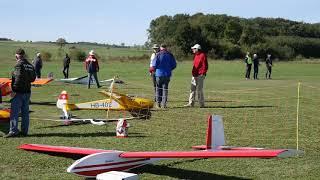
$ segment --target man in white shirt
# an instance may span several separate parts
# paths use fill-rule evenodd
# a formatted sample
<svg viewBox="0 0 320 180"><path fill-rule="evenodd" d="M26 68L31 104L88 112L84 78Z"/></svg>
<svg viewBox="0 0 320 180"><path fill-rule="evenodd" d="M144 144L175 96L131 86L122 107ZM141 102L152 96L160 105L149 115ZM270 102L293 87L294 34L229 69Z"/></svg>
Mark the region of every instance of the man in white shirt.
<svg viewBox="0 0 320 180"><path fill-rule="evenodd" d="M153 83L154 89L155 94L154 101L156 101L156 83L155 70L152 65L153 62L155 58L157 53L159 52L160 48L158 44L154 44L152 48L153 49L153 53L151 55L150 59L150 63L149 70L151 78Z"/></svg>

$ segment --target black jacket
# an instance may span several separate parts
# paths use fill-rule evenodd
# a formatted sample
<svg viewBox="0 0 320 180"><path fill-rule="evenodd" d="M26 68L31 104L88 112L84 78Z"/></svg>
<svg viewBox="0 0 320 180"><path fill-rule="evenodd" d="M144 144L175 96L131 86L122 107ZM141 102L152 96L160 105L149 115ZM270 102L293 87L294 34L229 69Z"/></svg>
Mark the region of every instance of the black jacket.
<svg viewBox="0 0 320 180"><path fill-rule="evenodd" d="M40 57L36 57L34 60L34 67L36 71L40 71L42 68L42 59Z"/></svg>
<svg viewBox="0 0 320 180"><path fill-rule="evenodd" d="M65 57L63 63L64 68L65 67L69 67L70 62L70 58L69 57Z"/></svg>
<svg viewBox="0 0 320 180"><path fill-rule="evenodd" d="M32 64L31 64L25 59L23 59L18 61L14 68L14 70L12 74L12 82L11 87L13 92L20 93L30 93L31 91L31 82L33 82L34 81L36 77L35 70Z"/></svg>

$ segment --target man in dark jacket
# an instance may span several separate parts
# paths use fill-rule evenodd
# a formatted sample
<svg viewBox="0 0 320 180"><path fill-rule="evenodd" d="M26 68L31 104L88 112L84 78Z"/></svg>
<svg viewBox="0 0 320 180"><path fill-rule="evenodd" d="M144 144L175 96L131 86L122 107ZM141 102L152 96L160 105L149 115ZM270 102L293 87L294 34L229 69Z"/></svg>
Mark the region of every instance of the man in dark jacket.
<svg viewBox="0 0 320 180"><path fill-rule="evenodd" d="M68 78L69 72L70 58L67 53L63 61L63 73L65 78Z"/></svg>
<svg viewBox="0 0 320 180"><path fill-rule="evenodd" d="M11 110L10 119L10 130L8 134L4 136L5 138L17 136L19 135L18 124L19 113L21 110L21 118L22 116L21 125L21 135L25 137L28 133L29 125L29 104L31 92L31 84L36 78L35 70L32 64L29 63L25 58L25 51L20 48L16 52L16 58L17 62L14 68L12 75L12 82L11 86L12 90Z"/></svg>
<svg viewBox="0 0 320 180"><path fill-rule="evenodd" d="M92 75L94 78L98 88L100 88L101 87L98 80L97 73L99 70L99 64L97 58L96 58L93 50L92 49L89 53L89 55L85 61L85 66L88 73L88 89L90 89L90 85L92 80Z"/></svg>
<svg viewBox="0 0 320 180"><path fill-rule="evenodd" d="M149 71L155 71L156 83L156 91L157 107L160 108L160 107L165 108L167 107L168 89L170 80L172 73L172 69L173 71L176 67L176 61L173 55L168 51L167 52L166 45L161 43L160 50L156 55L155 59L152 62L152 69L154 69Z"/></svg>
<svg viewBox="0 0 320 180"><path fill-rule="evenodd" d="M34 67L36 75L37 78L41 78L41 70L43 65L41 57L41 55L42 54L38 53L37 52L36 57L33 62Z"/></svg>

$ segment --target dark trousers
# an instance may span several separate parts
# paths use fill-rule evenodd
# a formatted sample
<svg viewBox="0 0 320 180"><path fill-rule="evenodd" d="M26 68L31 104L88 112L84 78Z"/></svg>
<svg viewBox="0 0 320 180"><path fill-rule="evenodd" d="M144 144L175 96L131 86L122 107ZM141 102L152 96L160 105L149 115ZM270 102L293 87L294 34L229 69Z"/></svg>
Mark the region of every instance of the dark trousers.
<svg viewBox="0 0 320 180"><path fill-rule="evenodd" d="M98 80L97 73L98 72L91 72L93 73L88 73L88 90L90 87L90 85L93 80L92 81L92 76L93 76L98 88L100 88L101 87Z"/></svg>
<svg viewBox="0 0 320 180"><path fill-rule="evenodd" d="M36 74L36 78L41 78L41 70L40 69L36 69L35 72Z"/></svg>
<svg viewBox="0 0 320 180"><path fill-rule="evenodd" d="M255 67L254 65L254 79L258 79L258 72L259 68L257 64Z"/></svg>
<svg viewBox="0 0 320 180"><path fill-rule="evenodd" d="M271 66L267 66L267 70L266 75L265 74L266 79L271 79L272 66L271 68Z"/></svg>
<svg viewBox="0 0 320 180"><path fill-rule="evenodd" d="M65 66L63 69L63 73L65 78L68 78L69 72L69 66Z"/></svg>
<svg viewBox="0 0 320 180"><path fill-rule="evenodd" d="M246 67L246 73L245 78L250 79L251 67L252 69L252 64L247 64Z"/></svg>
<svg viewBox="0 0 320 180"><path fill-rule="evenodd" d="M161 105L162 107L166 107L168 94L168 86L170 81L170 77L156 77L156 86L157 84L156 91L156 97L158 105Z"/></svg>

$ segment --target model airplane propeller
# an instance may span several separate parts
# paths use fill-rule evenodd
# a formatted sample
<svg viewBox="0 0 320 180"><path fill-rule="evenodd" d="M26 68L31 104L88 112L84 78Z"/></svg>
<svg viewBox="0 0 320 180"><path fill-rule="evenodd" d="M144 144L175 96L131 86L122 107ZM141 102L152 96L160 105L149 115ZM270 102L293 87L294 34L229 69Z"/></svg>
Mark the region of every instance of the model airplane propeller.
<svg viewBox="0 0 320 180"><path fill-rule="evenodd" d="M113 150L94 149L59 146L53 146L37 144L24 144L19 147L21 149L62 156L76 158L81 158L73 163L70 167L67 168L67 172L74 173L81 176L90 177L94 177L102 173L112 171L125 171L158 161L158 160L176 158L264 158L287 157L292 157L303 152L290 149L269 149L250 147L241 147L225 146L224 130L221 116L213 115L208 118L207 136L206 145L192 147L198 151L165 151L143 152L128 152Z"/></svg>

